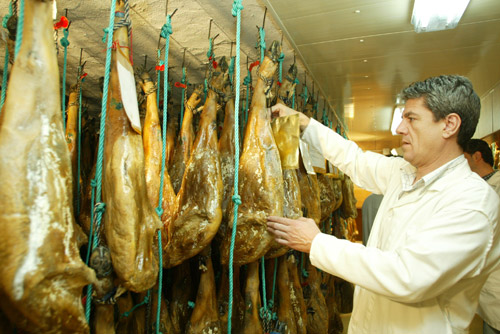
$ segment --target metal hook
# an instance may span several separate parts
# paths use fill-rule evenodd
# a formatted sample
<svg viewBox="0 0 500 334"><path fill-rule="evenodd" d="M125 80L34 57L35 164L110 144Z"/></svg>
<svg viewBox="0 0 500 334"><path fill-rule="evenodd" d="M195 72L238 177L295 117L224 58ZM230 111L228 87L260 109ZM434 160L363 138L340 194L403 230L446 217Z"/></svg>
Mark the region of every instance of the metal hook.
<svg viewBox="0 0 500 334"><path fill-rule="evenodd" d="M263 20L262 28L264 29L265 25L266 16L267 12L267 7L265 7L265 10Z"/></svg>
<svg viewBox="0 0 500 334"><path fill-rule="evenodd" d="M148 58L147 54L143 56L145 57L144 61L144 69L146 69L147 61L147 56Z"/></svg>
<svg viewBox="0 0 500 334"><path fill-rule="evenodd" d="M210 39L211 33L211 28L213 19L211 18L209 22L209 26L208 39Z"/></svg>

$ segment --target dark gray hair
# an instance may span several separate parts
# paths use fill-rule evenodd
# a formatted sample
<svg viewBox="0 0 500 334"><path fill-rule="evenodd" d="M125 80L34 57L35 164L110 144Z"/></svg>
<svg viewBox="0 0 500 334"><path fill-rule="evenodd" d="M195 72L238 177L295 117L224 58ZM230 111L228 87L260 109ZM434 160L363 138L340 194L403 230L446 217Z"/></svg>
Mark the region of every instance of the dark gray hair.
<svg viewBox="0 0 500 334"><path fill-rule="evenodd" d="M479 118L481 105L480 99L473 89L472 84L468 78L457 75L441 75L443 76L432 77L425 80L413 83L402 91L402 95L405 100L413 99L423 97L425 106L432 111L435 121L441 120L449 114L454 113L458 114L461 119L461 125L459 130L457 142L463 149L475 132Z"/></svg>

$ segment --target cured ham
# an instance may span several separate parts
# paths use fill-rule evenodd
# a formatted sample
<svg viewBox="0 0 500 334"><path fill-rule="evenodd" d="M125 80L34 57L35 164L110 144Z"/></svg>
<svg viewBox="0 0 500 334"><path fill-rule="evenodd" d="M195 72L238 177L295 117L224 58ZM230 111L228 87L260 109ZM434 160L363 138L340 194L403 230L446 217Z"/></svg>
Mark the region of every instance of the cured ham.
<svg viewBox="0 0 500 334"><path fill-rule="evenodd" d="M283 216L283 201L284 197L283 178L279 154L270 126L270 114L266 106L266 94L270 91L277 66L277 60L280 52L279 43L275 41L260 66L258 73L258 79L255 87L246 128L239 168L239 186L238 191L241 197L241 204L238 210L238 219L234 252L234 264L241 265L256 261L270 249L274 238L267 230L267 217L271 215ZM231 240L232 221L221 245L221 262L224 264L228 263ZM234 203L230 202L229 211L233 211Z"/></svg>
<svg viewBox="0 0 500 334"><path fill-rule="evenodd" d="M233 293L232 326L232 332L237 333L241 332L243 327L245 305L243 297L240 290L240 267L233 267ZM218 291L217 299L219 310L219 315L222 333L227 333L228 312L229 294L229 271L227 266L222 266L222 275L220 279L220 285Z"/></svg>
<svg viewBox="0 0 500 334"><path fill-rule="evenodd" d="M215 92L221 90L226 80L228 80L227 73L221 71L222 66L218 66L211 74L208 95L201 116L199 128L183 178L181 187L177 197L179 208L178 214L174 222L168 226L169 231L167 233L170 237L164 249L164 267L169 268L175 266L197 254L211 242L217 232L221 222L222 216L221 206L223 189L215 122L216 118L218 94ZM222 58L220 63L226 62Z"/></svg>
<svg viewBox="0 0 500 334"><path fill-rule="evenodd" d="M302 211L305 217L312 218L319 226L321 219L321 209L320 190L317 178L317 176L313 174L308 174L304 167L302 159L297 174L300 188L302 207Z"/></svg>
<svg viewBox="0 0 500 334"><path fill-rule="evenodd" d="M273 131L275 138L284 139L281 141L277 141L283 172L284 199L283 216L287 218L296 219L302 217L302 209L300 187L297 172L299 165L298 156L299 158L299 137L300 133L298 121L298 116L289 116L285 118L279 118L274 121ZM290 68L287 75L283 81L278 92L278 103L287 104L291 104L295 86L294 82L297 72L297 67L293 64ZM266 258L274 258L286 254L289 248L279 244L274 240L270 249L266 254ZM284 119L284 123L278 131L276 123Z"/></svg>
<svg viewBox="0 0 500 334"><path fill-rule="evenodd" d="M219 319L218 312L214 271L211 258L211 247L209 246L202 251L198 257L199 265L199 269L201 273L197 296L194 308L190 319L186 327L186 334L218 333L222 331Z"/></svg>
<svg viewBox="0 0 500 334"><path fill-rule="evenodd" d="M72 173L73 177L73 197L76 201L77 195L77 186L80 181L77 174L78 154L78 144L77 140L78 130L77 128L78 124L78 87L79 86L75 85L70 88L67 112L66 135L65 133L66 140L70 154L71 166Z"/></svg>
<svg viewBox="0 0 500 334"><path fill-rule="evenodd" d="M120 27L114 31L113 37L121 51L113 50L107 110L105 138L103 176L103 198L106 205L103 227L105 239L110 251L114 270L118 278L119 284L132 291L139 292L149 289L156 283L158 272L158 263L154 252L153 241L156 230L160 228L160 220L150 203L147 193L143 145L141 135L133 129L123 106L118 71L119 61L127 63L129 53L127 27ZM123 7L123 3L118 3L117 8L117 21Z"/></svg>
<svg viewBox="0 0 500 334"><path fill-rule="evenodd" d="M261 300L259 288L260 283L259 274L259 262L255 261L247 265L246 282L244 291L245 309L245 313L242 334L263 334L263 328L259 318L259 311L261 307Z"/></svg>
<svg viewBox="0 0 500 334"><path fill-rule="evenodd" d="M307 310L307 334L321 334L328 333L328 311L325 299L320 287L321 278L318 274L318 270L308 261L307 267L308 277L303 282L304 287L303 290L304 298L306 302Z"/></svg>
<svg viewBox="0 0 500 334"><path fill-rule="evenodd" d="M341 213L343 218L357 218L357 212L356 205L357 201L354 195L354 185L350 178L346 175L344 175L344 179L342 183L342 197L343 195L342 208Z"/></svg>
<svg viewBox="0 0 500 334"><path fill-rule="evenodd" d="M318 183L320 190L320 199L321 217L320 222L323 222L329 218L331 214L334 210L336 205L335 201L336 199L335 197L333 179L327 175L323 174L318 174L317 177Z"/></svg>
<svg viewBox="0 0 500 334"><path fill-rule="evenodd" d="M277 313L278 319L280 323L284 324L282 334L297 334L297 324L294 313L293 308L292 300L290 292L292 289L292 283L289 278L286 256L280 256L278 259L278 270L277 274L279 278L277 280L278 299L277 308Z"/></svg>
<svg viewBox="0 0 500 334"><path fill-rule="evenodd" d="M159 198L162 155L162 139L161 128L156 99L156 91L155 86L147 72L143 72L140 76L140 84L146 97L146 112L143 129L143 138L145 173L145 177L148 197L153 208L158 207Z"/></svg>
<svg viewBox="0 0 500 334"><path fill-rule="evenodd" d="M194 300L196 293L196 291L193 286L194 284L190 270L190 259L177 266L172 269L172 277L171 294L169 306L169 311L173 327L172 334L185 334L185 327L189 319L192 310L189 306L189 302Z"/></svg>
<svg viewBox="0 0 500 334"><path fill-rule="evenodd" d="M328 311L328 334L343 334L343 325L337 305L336 301L335 290L335 277L331 275L324 273L327 277L326 289L326 293L325 300L327 305Z"/></svg>
<svg viewBox="0 0 500 334"><path fill-rule="evenodd" d="M224 88L224 94L228 99L225 106L225 112L224 121L218 144L220 156L222 177L224 190L223 194L222 205L223 220L219 229L218 234L221 238L226 234L228 222L232 220L234 215L232 211L228 212L228 207L231 200L234 187L235 163L235 145L234 128L235 124L234 111L234 98L232 92L231 86L228 81Z"/></svg>
<svg viewBox="0 0 500 334"><path fill-rule="evenodd" d="M287 255L287 263L290 288L289 292L296 325L296 334L307 334L307 309L305 301L303 295L302 287L299 275L297 263L296 258L293 251L290 251Z"/></svg>
<svg viewBox="0 0 500 334"><path fill-rule="evenodd" d="M71 163L63 129L60 100L58 65L53 43L52 2L33 0L25 0L24 34L21 47L11 73L5 104L0 117L0 176L2 183L0 190L0 223L2 230L0 241L0 305L3 311L18 330L28 333L89 333L81 301L82 288L96 279L93 271L82 262L76 240L73 207Z"/></svg>
<svg viewBox="0 0 500 334"><path fill-rule="evenodd" d="M193 127L193 119L196 109L195 109L201 100L202 86L197 86L185 104L183 120L182 121L182 125L173 154L172 163L171 167L169 168L169 172L175 193L178 193L180 189L185 169L191 155L195 135Z"/></svg>

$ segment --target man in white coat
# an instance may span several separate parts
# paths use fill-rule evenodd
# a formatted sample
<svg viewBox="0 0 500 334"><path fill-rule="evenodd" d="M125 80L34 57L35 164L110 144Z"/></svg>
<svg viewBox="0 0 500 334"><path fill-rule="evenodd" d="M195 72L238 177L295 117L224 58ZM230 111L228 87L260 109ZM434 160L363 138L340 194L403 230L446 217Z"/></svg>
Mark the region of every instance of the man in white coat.
<svg viewBox="0 0 500 334"><path fill-rule="evenodd" d="M367 246L343 240L321 233L313 220L304 218L296 220L279 217L268 217L268 229L279 243L310 254L311 263L322 270L349 281L355 284L354 307L349 325L349 333L382 334L399 333L424 334L467 333L477 308L480 291L489 273L493 271L500 257L499 230L497 226L499 199L494 192L477 174L472 172L463 154L463 147L473 135L479 118L480 100L468 79L460 76L438 76L413 84L402 91L406 102L402 121L397 130L402 137L403 159L395 159L371 152L364 152L353 142L346 140L328 128L300 113L302 139L322 152L325 158L348 175L361 187L384 196L375 220ZM274 115L284 116L297 112L279 103L271 108Z"/></svg>
<svg viewBox="0 0 500 334"><path fill-rule="evenodd" d="M489 276L480 293L478 313L483 319L483 334L500 334L500 267ZM467 160L472 171L475 172L487 182L496 192L500 197L500 173L493 169L493 154L488 144L484 141L480 139L471 139L466 145L464 149L464 155Z"/></svg>

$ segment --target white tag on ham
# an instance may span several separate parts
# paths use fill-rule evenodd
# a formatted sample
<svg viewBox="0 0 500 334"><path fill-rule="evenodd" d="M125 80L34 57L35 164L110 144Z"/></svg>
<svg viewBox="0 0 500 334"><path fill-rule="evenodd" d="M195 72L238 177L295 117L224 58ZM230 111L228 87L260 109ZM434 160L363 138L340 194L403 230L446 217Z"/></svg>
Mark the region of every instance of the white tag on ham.
<svg viewBox="0 0 500 334"><path fill-rule="evenodd" d="M136 92L136 86L133 69L130 63L126 57L119 52L117 52L117 64L120 87L121 97L125 111L133 129L138 133L141 134L141 126L139 113L138 106L138 102Z"/></svg>
<svg viewBox="0 0 500 334"><path fill-rule="evenodd" d="M316 175L314 174L316 174L314 170L309 151L308 145L304 141L300 140L300 152L304 166L308 174Z"/></svg>

